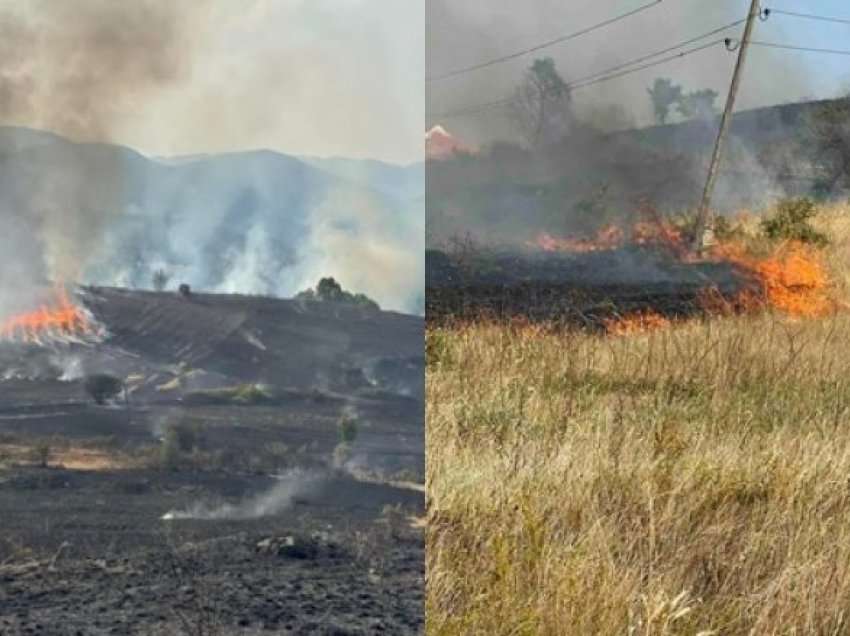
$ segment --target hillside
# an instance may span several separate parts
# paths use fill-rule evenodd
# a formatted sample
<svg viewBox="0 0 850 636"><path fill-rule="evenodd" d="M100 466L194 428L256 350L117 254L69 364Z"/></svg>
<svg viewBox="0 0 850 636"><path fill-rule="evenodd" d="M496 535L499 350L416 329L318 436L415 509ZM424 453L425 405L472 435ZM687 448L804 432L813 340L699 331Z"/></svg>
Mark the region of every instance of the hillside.
<svg viewBox="0 0 850 636"><path fill-rule="evenodd" d="M147 288L156 269L164 268L173 278L210 291L291 295L327 274L341 278L345 286L360 289L391 309L413 309L421 292L421 259L407 254L408 246L422 244L424 177L420 166L399 166L359 160L306 160L271 151L260 151L179 158L175 160L151 159L123 146L75 143L49 133L20 128L0 127L0 156L4 162L0 178L0 217L16 244L29 246L27 254L40 253L39 244L52 243L47 231L81 237L76 244L62 247L79 266L83 282ZM370 271L372 255L378 251L395 260L399 275L391 281L379 280ZM364 264L363 271L354 272L342 255L350 252ZM35 228L32 220L45 217L58 219ZM46 259L37 259L32 268L46 270Z"/></svg>
<svg viewBox="0 0 850 636"><path fill-rule="evenodd" d="M423 620L424 539L419 520L424 515L424 393L423 318L327 301L294 301L255 296L160 293L90 286L69 294L86 317L71 334L58 329L0 337L0 516L5 520L0 552L0 633L181 633L214 620L221 633L333 633L336 625L367 633L419 633ZM97 404L89 381L101 374L120 379L123 390Z"/></svg>

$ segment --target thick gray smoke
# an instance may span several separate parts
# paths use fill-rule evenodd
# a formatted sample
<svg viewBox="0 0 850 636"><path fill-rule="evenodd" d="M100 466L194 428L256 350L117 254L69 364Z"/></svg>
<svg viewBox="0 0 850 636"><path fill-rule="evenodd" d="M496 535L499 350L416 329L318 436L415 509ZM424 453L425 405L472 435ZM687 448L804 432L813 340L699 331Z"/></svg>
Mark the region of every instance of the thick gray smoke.
<svg viewBox="0 0 850 636"><path fill-rule="evenodd" d="M669 78L687 93L707 89L717 91L716 107L724 106L736 56L721 44L693 55L571 92L574 123L566 133L554 135L533 151L496 142L525 143L510 105L443 118L444 113L513 96L534 58L551 56L566 83L627 63L745 17L749 2L725 0L710 3L662 2L648 10L575 39L506 62L428 83L429 125L441 124L463 142L485 148L478 160L431 161L428 174L428 239L437 247L468 234L479 242L525 244L542 231L568 235L592 232L603 219L627 218L646 201L666 213L685 213L699 202L719 118L697 118L687 121L673 107L670 121L678 126L655 128L649 89L656 78ZM522 5L504 0L473 0L461 3L437 0L428 4L428 76L433 77L520 50L597 23L647 3L638 1L609 2L540 0ZM780 197L807 191L816 177L811 157L803 157L794 146L806 123L793 108L735 118L713 201L719 211L763 206ZM752 47L735 111L798 101L817 92L830 97L842 91L837 83L829 94L810 83L810 58L783 51ZM774 16L756 25L755 40L792 42L796 23ZM726 37L740 38L743 24L691 46ZM774 81L780 68L783 82Z"/></svg>
<svg viewBox="0 0 850 636"><path fill-rule="evenodd" d="M335 12L330 3L253 1L243 14L227 3L204 0L194 2L82 0L72 3L0 0L0 153L5 159L0 175L0 233L5 239L0 258L0 318L40 303L30 289L51 280L149 288L154 271L163 268L171 277L171 287L182 281L210 291L289 295L315 284L322 276L334 276L347 288L370 295L387 308L415 311L422 287L423 170L382 165L355 174L330 160L318 166L269 152L196 156L190 160L156 160L119 145L126 139L141 148L245 148L286 142L301 150L309 140L333 136L368 152L391 154L392 139L409 148L397 127L420 139L423 103L396 105L404 86L396 55L381 54L382 37L353 37L344 62L365 69L357 87L336 83L334 97L317 104L316 91L325 86L331 57L345 54L318 41L307 46L287 40L299 53L279 49L264 23L278 21L300 37ZM371 58L392 85L378 109L368 107L383 80L365 76ZM240 42L235 68L228 59L223 34ZM370 121L351 127L345 93L352 108ZM395 51L404 44L396 33L384 44ZM314 130L292 117L292 109L314 122ZM281 127L298 133L281 137ZM386 25L374 24L374 31L384 33ZM342 148L321 143L315 149ZM333 116L335 128L322 127ZM40 133L16 125L59 134Z"/></svg>
<svg viewBox="0 0 850 636"><path fill-rule="evenodd" d="M89 142L110 142L117 114L142 106L151 95L180 80L191 66L191 27L203 10L206 2L180 3L150 2L116 3L109 0L83 0L71 3L36 0L24 3L0 2L0 120L4 125L23 122ZM125 184L125 165L93 146L84 158L66 147L48 146L8 128L2 138L4 155L20 153L14 165L6 164L0 176L0 234L5 238L0 258L0 315L27 303L25 288L46 278L69 282L78 279L86 258L101 239L106 226L119 212Z"/></svg>

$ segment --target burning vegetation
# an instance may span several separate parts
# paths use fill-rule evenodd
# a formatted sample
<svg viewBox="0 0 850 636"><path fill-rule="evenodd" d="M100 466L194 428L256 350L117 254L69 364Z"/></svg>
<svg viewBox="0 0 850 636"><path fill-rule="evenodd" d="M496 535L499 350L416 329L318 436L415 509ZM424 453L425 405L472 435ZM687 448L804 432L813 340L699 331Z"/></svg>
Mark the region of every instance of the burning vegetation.
<svg viewBox="0 0 850 636"><path fill-rule="evenodd" d="M513 318L518 315L601 328L610 335L623 335L663 328L693 317L773 311L793 318L825 317L838 307L823 250L827 239L807 223L814 213L797 214L812 204L805 200L792 200L780 203L774 213L764 218L755 232L751 217L719 221L716 241L697 256L690 249L690 232L687 222L662 217L651 206L643 205L632 223L603 224L594 232L582 235L555 236L545 232L527 244L522 255L495 265L499 259L483 256L476 261L466 253L466 262L453 261L463 272L454 274L456 295L463 295L464 318L475 318L475 306L482 306L481 315ZM438 285L433 294L438 300L448 293ZM526 306L530 302L541 304L543 309ZM430 316L439 319L440 306ZM443 270L433 277L447 279Z"/></svg>
<svg viewBox="0 0 850 636"><path fill-rule="evenodd" d="M50 299L33 311L12 316L0 323L0 340L36 344L58 340L79 339L94 335L97 330L92 318L84 308L74 303L64 287L58 286L53 291Z"/></svg>

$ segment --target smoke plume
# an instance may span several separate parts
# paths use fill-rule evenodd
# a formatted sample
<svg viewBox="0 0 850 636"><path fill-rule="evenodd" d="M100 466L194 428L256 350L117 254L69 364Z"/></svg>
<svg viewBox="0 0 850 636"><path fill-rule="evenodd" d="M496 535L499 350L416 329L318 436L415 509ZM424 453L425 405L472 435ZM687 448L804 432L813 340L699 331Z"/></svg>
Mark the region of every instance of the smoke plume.
<svg viewBox="0 0 850 636"><path fill-rule="evenodd" d="M170 3L142 0L130 3L118 3L107 0L83 0L71 3L36 0L24 3L6 1L0 4L0 121L4 124L26 124L65 135L81 142L99 143L112 141L116 124L129 112L143 107L151 95L184 79L191 65L191 26L202 16L206 2ZM0 199L0 232L8 242L0 254L0 290L4 306L15 305L14 290L45 278L70 281L77 280L86 257L101 238L106 225L120 211L127 166L95 147L63 147L32 144L13 129L5 130L4 140L12 150L25 153L25 160L2 172L3 195ZM97 198L91 194L91 184L98 183Z"/></svg>
<svg viewBox="0 0 850 636"><path fill-rule="evenodd" d="M685 213L699 201L719 118L698 116L686 122L674 107L670 119L679 126L656 128L648 89L656 78L669 78L687 93L708 89L718 92L716 107L723 108L737 55L719 43L711 48L646 70L571 91L577 124L563 136L546 140L546 148L530 150L498 142L523 143L509 105L453 116L451 112L512 96L534 58L551 56L567 84L674 45L745 17L748 3L725 0L709 3L662 2L647 10L574 39L504 62L428 83L428 125L442 124L466 144L484 145L485 151L474 161L430 162L428 174L428 241L438 246L468 233L485 242L524 244L541 231L563 234L583 233L598 219L630 215L646 200L665 212ZM428 3L428 75L435 78L588 27L645 4L640 2L601 3L584 0L566 3L548 0L522 5L503 0L473 0L461 3L439 0ZM813 184L813 160L794 150L805 121L792 109L735 118L725 153L713 203L719 211L762 206L776 198L803 192ZM835 96L842 88L813 80L809 64L824 60L756 46L751 47L736 111L799 101L810 95ZM799 24L776 15L756 24L754 39L777 42L800 41ZM681 50L726 37L741 38L742 23ZM779 68L784 81L773 81ZM790 157L780 158L779 145Z"/></svg>
<svg viewBox="0 0 850 636"><path fill-rule="evenodd" d="M228 503L217 505L199 502L183 510L172 510L161 516L163 520L198 519L203 520L249 520L278 514L290 508L296 498L308 495L317 491L326 477L316 472L291 471L280 477L280 482L267 492L235 504Z"/></svg>

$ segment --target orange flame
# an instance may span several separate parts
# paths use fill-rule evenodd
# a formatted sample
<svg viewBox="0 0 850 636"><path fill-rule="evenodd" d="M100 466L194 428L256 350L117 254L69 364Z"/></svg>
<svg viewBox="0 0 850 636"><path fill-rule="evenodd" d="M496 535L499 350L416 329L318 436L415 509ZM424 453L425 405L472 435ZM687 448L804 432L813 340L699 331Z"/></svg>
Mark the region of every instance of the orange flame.
<svg viewBox="0 0 850 636"><path fill-rule="evenodd" d="M655 248L670 252L679 257L684 258L687 252L687 242L681 230L670 223L647 212L642 212L643 220L636 221L625 231L617 225L609 224L602 227L591 237L555 237L548 233L540 233L535 241L528 243L532 247L536 247L549 252L568 252L583 253L613 250L629 245Z"/></svg>
<svg viewBox="0 0 850 636"><path fill-rule="evenodd" d="M71 302L66 291L62 288L57 288L51 305L45 305L35 311L11 317L0 324L0 339L34 342L57 336L78 336L85 335L91 332L90 322L85 312Z"/></svg>
<svg viewBox="0 0 850 636"><path fill-rule="evenodd" d="M814 249L799 242L793 241L781 245L769 255L761 258L748 254L742 245L735 243L719 244L712 249L712 258L733 262L753 274L762 288L762 306L766 305L797 317L819 317L827 315L836 309L836 304L829 294L830 282L826 267L822 259ZM757 303L751 292L743 292L734 302L742 307L752 309Z"/></svg>
<svg viewBox="0 0 850 636"><path fill-rule="evenodd" d="M668 327L671 325L670 319L652 310L643 310L630 313L620 317L605 319L603 322L606 331L609 335L620 336L646 332Z"/></svg>

